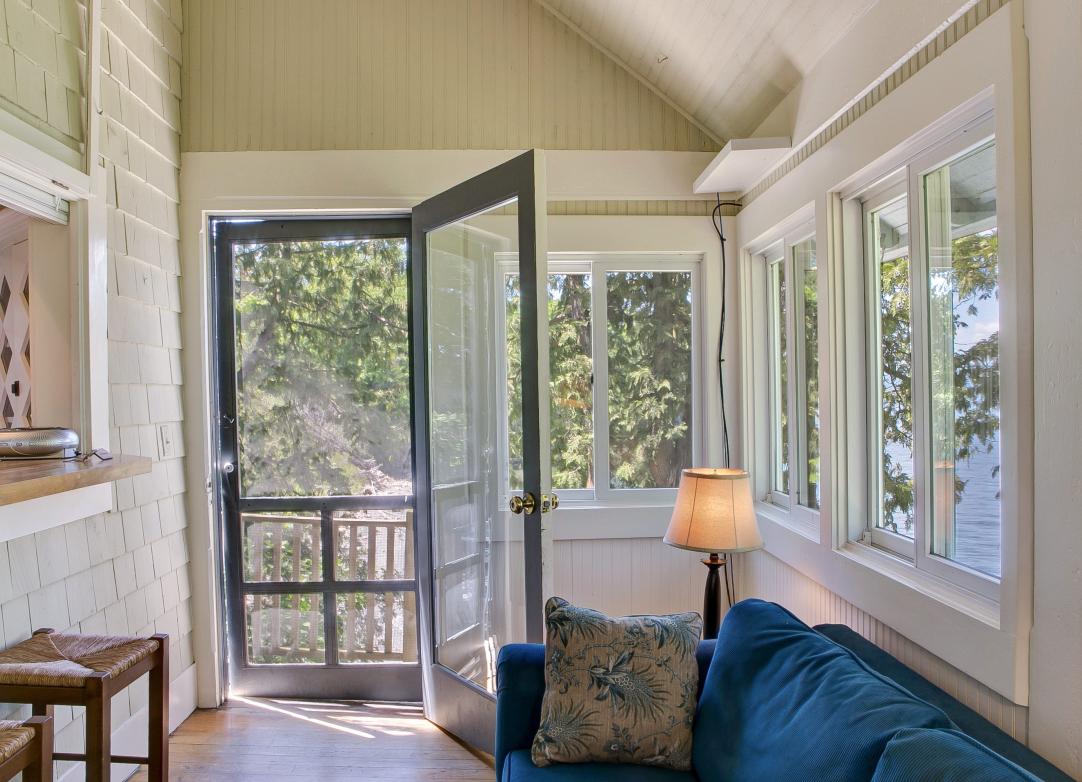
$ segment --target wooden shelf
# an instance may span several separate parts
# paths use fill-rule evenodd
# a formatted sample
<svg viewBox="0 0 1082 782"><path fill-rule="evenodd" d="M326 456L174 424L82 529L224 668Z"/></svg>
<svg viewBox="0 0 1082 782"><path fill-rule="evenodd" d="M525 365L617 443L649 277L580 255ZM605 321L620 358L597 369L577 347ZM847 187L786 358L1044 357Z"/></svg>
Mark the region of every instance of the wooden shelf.
<svg viewBox="0 0 1082 782"><path fill-rule="evenodd" d="M104 461L92 456L89 461L62 461L40 460L0 461L0 506L21 502L147 473L151 470L151 460L145 457L114 455L112 459Z"/></svg>

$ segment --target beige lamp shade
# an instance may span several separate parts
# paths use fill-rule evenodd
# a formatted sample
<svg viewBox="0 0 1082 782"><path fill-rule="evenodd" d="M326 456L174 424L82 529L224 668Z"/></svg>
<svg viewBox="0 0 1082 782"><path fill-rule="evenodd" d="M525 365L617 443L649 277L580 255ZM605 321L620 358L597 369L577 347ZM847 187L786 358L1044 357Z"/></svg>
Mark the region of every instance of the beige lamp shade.
<svg viewBox="0 0 1082 782"><path fill-rule="evenodd" d="M675 506L664 540L669 545L703 552L736 553L762 548L763 543L758 529L748 474L740 469L706 468L683 469Z"/></svg>

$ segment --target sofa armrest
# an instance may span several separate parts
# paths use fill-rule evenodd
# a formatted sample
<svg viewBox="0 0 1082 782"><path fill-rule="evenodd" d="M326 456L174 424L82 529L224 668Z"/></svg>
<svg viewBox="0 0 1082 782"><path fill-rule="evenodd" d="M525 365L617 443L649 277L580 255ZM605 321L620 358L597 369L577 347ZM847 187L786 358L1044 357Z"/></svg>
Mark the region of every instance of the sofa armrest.
<svg viewBox="0 0 1082 782"><path fill-rule="evenodd" d="M540 644L510 644L501 648L497 662L497 691L495 748L496 780L502 779L504 761L509 753L515 750L530 748L540 721L540 711L545 688L544 675L544 646Z"/></svg>

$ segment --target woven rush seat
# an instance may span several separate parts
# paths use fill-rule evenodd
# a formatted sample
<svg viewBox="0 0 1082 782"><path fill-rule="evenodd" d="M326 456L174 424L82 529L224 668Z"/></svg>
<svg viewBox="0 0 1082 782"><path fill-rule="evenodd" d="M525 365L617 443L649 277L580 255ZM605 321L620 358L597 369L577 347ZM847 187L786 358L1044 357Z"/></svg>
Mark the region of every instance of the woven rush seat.
<svg viewBox="0 0 1082 782"><path fill-rule="evenodd" d="M32 686L81 687L96 673L103 673L113 678L158 651L158 641L152 638L140 638L52 633L41 633L0 652L0 684Z"/></svg>
<svg viewBox="0 0 1082 782"><path fill-rule="evenodd" d="M49 726L47 737L35 736L33 745L13 750L17 753L8 761L0 761L0 780L10 779L16 771L28 769L34 782L53 782L52 761L84 762L87 782L110 782L112 764L147 765L149 782L168 782L169 638L161 633L148 638L61 633L43 627L24 641L0 652L0 703L29 703L34 716L25 723L37 730ZM148 748L146 756L114 755L111 750L112 732L111 706L113 697L144 676L148 676ZM85 711L85 752L53 751L50 721L56 705L84 707Z"/></svg>
<svg viewBox="0 0 1082 782"><path fill-rule="evenodd" d="M35 731L21 722L13 721L0 721L0 764L15 756L18 751L31 743L35 736Z"/></svg>

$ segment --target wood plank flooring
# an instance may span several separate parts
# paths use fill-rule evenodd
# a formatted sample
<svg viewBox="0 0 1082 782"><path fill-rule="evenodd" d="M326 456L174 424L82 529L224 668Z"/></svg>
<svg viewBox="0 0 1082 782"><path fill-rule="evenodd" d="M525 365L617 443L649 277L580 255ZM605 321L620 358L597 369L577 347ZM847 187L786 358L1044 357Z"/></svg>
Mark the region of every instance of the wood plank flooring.
<svg viewBox="0 0 1082 782"><path fill-rule="evenodd" d="M493 782L494 769L425 719L418 704L359 703L256 699L229 700L222 709L197 711L177 729L170 741L170 782L210 782L217 779L232 782L408 782L432 780L451 782ZM147 782L145 770L131 778L137 782Z"/></svg>

